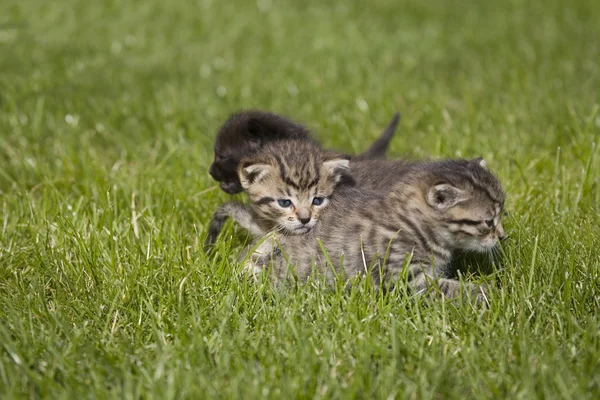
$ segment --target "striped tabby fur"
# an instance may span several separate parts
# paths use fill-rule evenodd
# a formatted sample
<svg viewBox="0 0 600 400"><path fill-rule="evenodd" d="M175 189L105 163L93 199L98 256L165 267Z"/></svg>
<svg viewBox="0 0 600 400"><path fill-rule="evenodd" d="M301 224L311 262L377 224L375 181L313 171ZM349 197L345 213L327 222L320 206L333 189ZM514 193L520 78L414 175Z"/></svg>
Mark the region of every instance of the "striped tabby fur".
<svg viewBox="0 0 600 400"><path fill-rule="evenodd" d="M448 267L455 250L462 249L489 253L504 235L501 219L501 214L504 204L504 192L497 178L486 169L481 159L424 162L399 162L395 163L363 162L361 170L364 174L374 176L387 165L387 171L380 175L381 181L375 185L389 185L387 191L371 191L361 186L340 188L328 209L310 235L289 237L272 234L259 247L246 267L258 273L271 259L272 263L271 275L279 283L285 279L289 265L293 265L295 274L301 280L306 279L315 268L332 280L333 270L351 277L369 272L377 284L393 285L403 272L407 272L409 284L415 293L426 292L436 284L444 297L453 298L461 292L459 282L448 278ZM482 289L474 285L467 285L467 291L481 299ZM317 239L321 240L333 265L329 267Z"/></svg>

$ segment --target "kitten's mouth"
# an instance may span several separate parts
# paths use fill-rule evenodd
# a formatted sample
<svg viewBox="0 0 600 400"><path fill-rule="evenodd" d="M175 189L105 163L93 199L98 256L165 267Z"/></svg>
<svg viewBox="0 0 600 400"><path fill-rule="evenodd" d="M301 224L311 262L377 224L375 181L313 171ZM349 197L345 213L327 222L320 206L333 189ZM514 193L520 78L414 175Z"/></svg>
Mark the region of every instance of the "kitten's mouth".
<svg viewBox="0 0 600 400"><path fill-rule="evenodd" d="M459 242L457 247L464 250L468 251L472 251L478 253L487 253L497 247L499 243L498 239L492 238L484 238L486 239L474 240L465 240Z"/></svg>
<svg viewBox="0 0 600 400"><path fill-rule="evenodd" d="M223 181L221 182L220 183L220 188L226 193L231 195L235 194L240 193L244 190L240 183L239 183L235 181Z"/></svg>
<svg viewBox="0 0 600 400"><path fill-rule="evenodd" d="M499 244L498 240L492 239L486 239L486 240L475 243L474 242L472 246L470 249L476 252L482 253L486 253L490 251L495 248Z"/></svg>
<svg viewBox="0 0 600 400"><path fill-rule="evenodd" d="M313 226L302 226L294 228L289 232L292 234L296 235L300 235L308 233L312 231L313 230Z"/></svg>

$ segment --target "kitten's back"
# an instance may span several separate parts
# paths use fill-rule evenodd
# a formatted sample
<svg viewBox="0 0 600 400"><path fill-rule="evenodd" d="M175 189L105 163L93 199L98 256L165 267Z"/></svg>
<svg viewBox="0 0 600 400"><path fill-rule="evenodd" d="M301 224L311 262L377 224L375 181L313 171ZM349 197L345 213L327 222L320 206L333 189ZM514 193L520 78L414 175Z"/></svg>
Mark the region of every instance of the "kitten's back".
<svg viewBox="0 0 600 400"><path fill-rule="evenodd" d="M302 125L287 118L274 113L256 110L245 110L233 114L229 117L219 130L216 140L217 147L237 147L249 140L256 140L262 143L274 140L293 139L309 139L310 135L309 130Z"/></svg>

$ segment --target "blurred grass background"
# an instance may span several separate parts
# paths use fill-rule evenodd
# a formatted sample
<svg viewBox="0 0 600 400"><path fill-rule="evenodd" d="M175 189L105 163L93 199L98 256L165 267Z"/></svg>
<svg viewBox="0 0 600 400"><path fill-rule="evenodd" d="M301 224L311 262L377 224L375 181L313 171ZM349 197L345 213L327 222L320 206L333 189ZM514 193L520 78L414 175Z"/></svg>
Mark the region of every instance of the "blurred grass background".
<svg viewBox="0 0 600 400"><path fill-rule="evenodd" d="M2 0L0 16L0 395L7 398L202 397L387 398L596 398L600 391L598 208L599 201L597 139L600 130L600 44L599 3L591 1L362 1L340 2L318 1L30 1ZM315 283L281 294L266 285L251 285L238 277L235 259L245 236L228 227L215 257L205 256L200 247L212 210L227 198L207 175L215 132L230 112L251 107L282 113L309 126L323 145L356 153L368 146L398 109L403 117L390 153L396 157L483 157L507 187L509 217L505 222L510 238L492 275L476 276L495 289L488 312L439 304L427 307L400 295L381 295L364 283L347 293L341 288L332 292Z"/></svg>

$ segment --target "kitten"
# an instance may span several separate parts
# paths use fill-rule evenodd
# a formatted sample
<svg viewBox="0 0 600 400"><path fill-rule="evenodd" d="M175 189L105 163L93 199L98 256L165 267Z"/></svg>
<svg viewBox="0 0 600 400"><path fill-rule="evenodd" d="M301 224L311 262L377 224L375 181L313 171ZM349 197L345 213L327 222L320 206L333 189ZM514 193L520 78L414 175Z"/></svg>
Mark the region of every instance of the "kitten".
<svg viewBox="0 0 600 400"><path fill-rule="evenodd" d="M251 205L232 202L222 205L216 212L211 222L205 246L214 243L226 219L231 217L256 236L261 236L268 232L277 231L287 235L301 235L311 232L330 201L337 186L342 183L353 184L348 175L349 163L348 157L335 153L321 150L314 142L302 138L283 140L266 143L260 151L253 156L242 159L238 168L239 180L242 188L247 192Z"/></svg>
<svg viewBox="0 0 600 400"><path fill-rule="evenodd" d="M259 246L245 268L258 273L270 261L274 262L270 275L278 282L284 281L290 264L299 280L305 280L315 267L330 280L334 277L334 270L349 277L369 272L376 284L393 285L405 271L410 286L414 292L421 293L437 286L445 298L454 298L460 294L460 283L456 280L448 279L448 268L454 252L459 249L480 252L490 252L504 236L501 218L504 202L504 193L499 181L485 166L483 159L452 160L425 162L389 163L397 175L394 185L382 194L359 187L341 187L312 234L304 236L286 237L273 234ZM468 283L465 291L481 300L484 296L483 288ZM317 239L321 241L328 254L324 255ZM328 259L334 264L328 266Z"/></svg>
<svg viewBox="0 0 600 400"><path fill-rule="evenodd" d="M350 161L350 172L343 175L343 184L355 184L364 189L373 190L382 194L390 190L398 180L398 176L403 175L406 161L369 160L371 161ZM236 202L228 202L219 207L214 214L208 229L208 234L204 244L207 251L210 245L214 244L226 220L230 217L255 237L262 237L277 225L268 219L258 217L251 206ZM273 142L266 151L272 151L279 152L277 142ZM290 157L293 153L286 153L281 158L285 159ZM310 151L323 151L314 145ZM295 148L289 150L295 152Z"/></svg>
<svg viewBox="0 0 600 400"><path fill-rule="evenodd" d="M242 192L243 188L237 174L240 159L250 157L258 152L265 144L280 140L291 139L305 140L312 141L310 132L303 126L273 113L251 110L236 113L230 116L220 129L217 135L214 151L214 160L210 167L209 172L213 179L219 182L222 190L229 194L234 194ZM355 157L355 159L375 159L385 157L388 146L399 122L400 115L396 113L386 128L372 146L363 153Z"/></svg>

